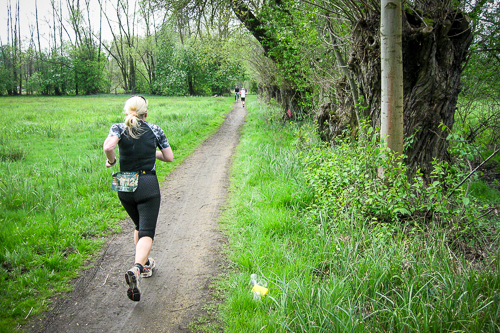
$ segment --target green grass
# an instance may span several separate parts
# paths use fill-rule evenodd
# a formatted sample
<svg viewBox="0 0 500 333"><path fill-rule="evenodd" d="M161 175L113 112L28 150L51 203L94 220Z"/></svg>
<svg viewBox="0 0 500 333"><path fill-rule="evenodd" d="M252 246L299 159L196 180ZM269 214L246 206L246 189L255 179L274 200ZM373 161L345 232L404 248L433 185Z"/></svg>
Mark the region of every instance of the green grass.
<svg viewBox="0 0 500 333"><path fill-rule="evenodd" d="M454 125L454 131L458 131L462 136L471 139L476 149L475 154L479 155L475 163L479 163L490 157L493 152L497 148L500 136L497 129L499 125L499 105L497 100L487 98L483 100L472 100L464 97L458 99L456 122ZM496 153L483 167L494 173L500 174L500 153ZM498 195L498 191L494 191L490 194L486 194L486 196ZM497 180L492 185L499 188ZM484 181L488 181L486 178Z"/></svg>
<svg viewBox="0 0 500 333"><path fill-rule="evenodd" d="M233 168L230 200L222 218L224 230L229 236L228 255L233 265L217 284L223 300L219 308L220 328L209 327L205 331L212 332L351 332L498 332L500 328L500 257L498 251L498 239L492 239L492 250L484 259L466 260L465 254L451 248L450 238L445 229L432 225L423 232L395 224L371 222L346 206L333 214L326 209L319 209L317 197L305 180L300 154L305 154L317 143L306 127L288 123L284 126L272 121L266 108L255 103L248 106L249 112ZM250 274L257 274L268 282L269 294L257 302L252 298ZM490 236L495 236L495 228Z"/></svg>
<svg viewBox="0 0 500 333"><path fill-rule="evenodd" d="M478 198L482 199L482 201L492 204L500 204L500 191L495 188L489 186L483 182L472 182L469 189L471 194ZM498 180L495 185L498 187Z"/></svg>
<svg viewBox="0 0 500 333"><path fill-rule="evenodd" d="M25 323L28 314L35 315L50 307L49 297L69 289L68 280L75 277L79 269L104 243L108 235L119 231L119 220L126 215L114 193L110 189L110 177L114 169L106 169L102 146L111 125L124 119L123 106L127 96L104 95L84 97L29 97L1 98L0 125L0 331L11 331L16 325ZM158 179L162 179L221 125L225 114L231 110L232 102L231 98L169 98L148 96L149 104L148 121L162 127L172 147L175 158L174 163L158 163Z"/></svg>

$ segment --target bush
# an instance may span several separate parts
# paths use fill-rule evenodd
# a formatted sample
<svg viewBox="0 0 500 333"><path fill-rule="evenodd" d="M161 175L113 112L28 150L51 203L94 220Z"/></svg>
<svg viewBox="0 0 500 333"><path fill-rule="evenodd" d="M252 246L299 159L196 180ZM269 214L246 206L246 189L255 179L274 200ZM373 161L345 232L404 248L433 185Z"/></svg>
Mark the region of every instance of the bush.
<svg viewBox="0 0 500 333"><path fill-rule="evenodd" d="M441 161L433 161L432 183L425 184L420 174L408 180L406 166L389 151L380 147L377 133L368 127L365 141L358 142L348 139L338 139L336 147L330 149L326 147L314 149L303 158L307 170L306 179L315 190L315 205L310 209L313 215L325 212L335 220L335 216L342 213L356 214L362 219L380 224L391 223L389 224L401 223L413 230L425 231L437 226L445 228L450 234L463 240L474 242L479 231L488 225L481 215L481 207L477 200L469 195L464 185L458 186L468 173L463 164L451 164ZM386 171L383 179L378 177L377 170L381 166Z"/></svg>

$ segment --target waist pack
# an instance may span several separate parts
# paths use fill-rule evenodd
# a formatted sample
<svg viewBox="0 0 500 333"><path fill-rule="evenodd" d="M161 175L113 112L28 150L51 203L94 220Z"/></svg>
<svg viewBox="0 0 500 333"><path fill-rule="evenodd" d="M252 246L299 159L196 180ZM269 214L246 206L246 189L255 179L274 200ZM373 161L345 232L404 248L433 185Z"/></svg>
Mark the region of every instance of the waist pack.
<svg viewBox="0 0 500 333"><path fill-rule="evenodd" d="M112 184L111 188L113 191L128 192L135 192L138 186L139 172L117 172L112 175Z"/></svg>

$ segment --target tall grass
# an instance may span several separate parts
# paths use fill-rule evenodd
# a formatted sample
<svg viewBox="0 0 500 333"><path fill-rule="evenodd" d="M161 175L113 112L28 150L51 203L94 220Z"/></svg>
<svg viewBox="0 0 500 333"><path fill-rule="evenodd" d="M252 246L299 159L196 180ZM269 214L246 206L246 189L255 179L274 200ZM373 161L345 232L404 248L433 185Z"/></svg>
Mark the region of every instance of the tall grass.
<svg viewBox="0 0 500 333"><path fill-rule="evenodd" d="M107 235L119 231L119 220L126 216L114 192L110 191L110 177L113 170L106 168L102 145L111 125L124 119L123 106L127 96L109 96L83 97L28 97L2 98L0 136L0 331L10 331L18 324L24 323L28 314L34 315L50 306L47 299L56 293L68 290L68 279L75 277L79 268L105 241ZM158 163L159 180L164 177L210 135L217 130L232 105L231 99L207 98L168 98L149 96L148 121L163 128L174 152L175 163Z"/></svg>
<svg viewBox="0 0 500 333"><path fill-rule="evenodd" d="M498 100L489 95L479 94L478 96L472 95L466 96L461 96L458 101L456 117L456 121L454 125L454 131L456 131L470 142L474 143L476 150L476 158L475 163L479 164L491 155L497 147L500 138L500 134L497 129L499 124L499 112L500 106ZM500 201L500 185L498 179L494 179L494 175L500 174L500 154L496 153L484 166L485 174L481 177L482 181L473 182L470 189L475 192L475 195L492 204L498 204ZM484 92L477 85L475 88L476 92Z"/></svg>
<svg viewBox="0 0 500 333"><path fill-rule="evenodd" d="M348 202L325 206L323 197L308 172L303 157L320 146L305 125L276 123L263 106L253 104L248 106L249 112L233 168L230 203L223 216L223 226L229 236L228 256L234 266L218 284L224 301L219 308L220 328L205 327L205 331L250 332L498 332L500 328L500 287L498 241L495 222L480 231L489 233L495 251L476 258L453 247L446 227L453 224L448 220L422 228L395 218L386 223L374 219ZM339 175L338 181L343 182L342 171L349 182L343 186L339 184L326 185L347 198L346 190L370 198L368 194L352 187L351 182L362 181L363 175L352 177L360 163L339 149L336 158L344 164L344 171L334 165L318 164L319 168ZM266 280L269 294L255 302L251 293L250 274L257 274ZM336 211L328 210L333 205Z"/></svg>

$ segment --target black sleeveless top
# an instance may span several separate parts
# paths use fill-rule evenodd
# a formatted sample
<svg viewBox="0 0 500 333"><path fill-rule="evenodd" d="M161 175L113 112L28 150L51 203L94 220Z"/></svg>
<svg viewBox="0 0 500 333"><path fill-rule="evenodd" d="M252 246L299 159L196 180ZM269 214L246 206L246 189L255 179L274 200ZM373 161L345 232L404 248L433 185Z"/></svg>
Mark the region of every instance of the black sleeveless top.
<svg viewBox="0 0 500 333"><path fill-rule="evenodd" d="M159 126L143 121L139 121L139 124L136 138L131 137L126 126L122 123L117 123L112 125L108 136L118 136L119 155L120 163L120 171L124 172L129 171L150 171L155 170L156 162L156 148L163 149L170 146L166 137L163 131Z"/></svg>

